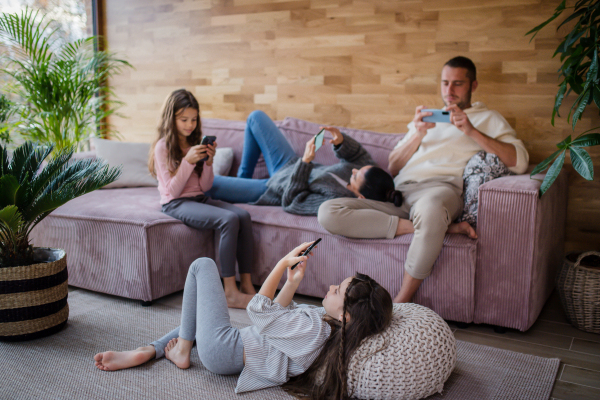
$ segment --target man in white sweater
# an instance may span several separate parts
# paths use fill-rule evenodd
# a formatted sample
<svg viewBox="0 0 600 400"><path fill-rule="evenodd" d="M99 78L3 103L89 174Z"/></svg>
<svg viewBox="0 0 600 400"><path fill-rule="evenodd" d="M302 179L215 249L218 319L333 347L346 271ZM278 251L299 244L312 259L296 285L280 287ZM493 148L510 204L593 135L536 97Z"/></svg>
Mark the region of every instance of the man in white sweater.
<svg viewBox="0 0 600 400"><path fill-rule="evenodd" d="M389 169L393 176L396 187L405 196L402 207L395 207L391 204L362 199L333 199L322 204L318 212L319 221L324 228L333 233L355 238L392 238L400 234L415 233L404 264L405 272L400 292L394 297L394 302L409 302L423 281L431 272L432 267L440 252L446 232L466 233L472 238L476 237L474 230L464 222L460 225L450 225L462 213L463 171L470 158L481 150L495 154L513 172L519 174L524 173L528 165L528 154L522 142L508 123L498 112L490 110L482 103L471 104L471 96L478 86L475 64L466 57L457 57L448 61L443 67L441 77L441 91L446 110L451 112L451 123L425 123L422 118L432 113L423 112L424 106L417 107L413 121L408 125L409 131L397 144L389 157Z"/></svg>

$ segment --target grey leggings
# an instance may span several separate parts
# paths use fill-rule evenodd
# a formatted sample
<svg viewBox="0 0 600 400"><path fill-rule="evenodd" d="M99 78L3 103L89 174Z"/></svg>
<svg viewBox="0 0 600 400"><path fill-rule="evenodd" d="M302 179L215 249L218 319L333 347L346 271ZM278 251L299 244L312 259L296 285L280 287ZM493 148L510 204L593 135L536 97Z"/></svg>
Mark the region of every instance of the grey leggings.
<svg viewBox="0 0 600 400"><path fill-rule="evenodd" d="M182 306L181 325L160 339L151 343L156 349L156 358L164 357L164 348L171 339L179 337L191 341L196 340L196 347L201 361L205 368L214 373L222 375L239 374L243 369L243 344L239 330L231 326L226 300L216 264L210 258L199 258L193 262L189 269L184 289Z"/></svg>
<svg viewBox="0 0 600 400"><path fill-rule="evenodd" d="M251 273L253 257L253 239L251 218L248 212L231 204L201 195L195 197L175 199L162 206L163 213L180 220L187 225L197 229L212 229L220 232L219 256L221 264L223 277L235 277L235 263L237 257L239 273Z"/></svg>

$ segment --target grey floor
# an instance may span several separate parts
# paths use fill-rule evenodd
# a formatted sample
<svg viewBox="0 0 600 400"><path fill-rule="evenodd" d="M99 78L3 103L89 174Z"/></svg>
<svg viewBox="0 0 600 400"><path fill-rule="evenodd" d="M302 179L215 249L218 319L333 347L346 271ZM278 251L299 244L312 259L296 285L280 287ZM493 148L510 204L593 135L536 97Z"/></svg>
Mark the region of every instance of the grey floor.
<svg viewBox="0 0 600 400"><path fill-rule="evenodd" d="M559 400L600 400L600 335L581 331L571 326L567 321L557 294L553 293L533 327L526 332L510 330L503 334L495 333L492 327L476 325L471 325L464 329L458 328L455 324L449 323L457 339L465 341L513 351L551 358L561 358L561 363L556 381L552 394L552 399ZM155 302L177 308L181 308L182 292L178 292L155 301ZM321 299L306 296L296 295L295 302L320 305ZM241 319L247 318L245 310L230 309L230 314L235 314ZM72 287L69 290L81 290Z"/></svg>

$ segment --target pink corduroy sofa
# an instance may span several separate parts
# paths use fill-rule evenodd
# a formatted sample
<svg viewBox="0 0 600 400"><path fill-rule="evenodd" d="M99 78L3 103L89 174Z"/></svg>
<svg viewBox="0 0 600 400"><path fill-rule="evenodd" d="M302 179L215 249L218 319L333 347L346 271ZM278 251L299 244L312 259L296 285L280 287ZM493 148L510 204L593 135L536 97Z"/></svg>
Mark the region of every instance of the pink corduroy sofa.
<svg viewBox="0 0 600 400"><path fill-rule="evenodd" d="M416 294L414 301L432 309L445 319L467 323L484 323L526 331L535 321L553 288L555 275L563 254L567 193L567 174L563 171L549 191L541 199L537 196L541 180L533 180L527 175L505 177L483 184L479 191L478 240L472 240L463 235L448 234L432 272ZM64 247L68 256L69 283L74 286L148 302L182 289L189 264L198 257L216 257L214 231L196 231L160 212L158 190L154 187L99 190L76 199L53 212L33 231L32 240L36 246ZM391 240L356 240L330 234L319 225L317 218L287 214L279 207L242 205L252 215L255 241L253 283L261 284L279 259L298 243L323 238L311 261L305 279L297 291L302 294L323 297L330 284L336 284L357 271L369 274L394 295L400 290L404 271L403 266L412 235L404 235ZM220 147L233 147L235 156L230 174L235 176L241 155L245 122L203 118L203 133L217 136ZM387 168L388 153L402 136L341 128L362 143L381 167ZM299 155L303 151L306 141L318 131L320 125L293 118L276 122ZM331 150L324 149L317 152L315 162L329 164L338 162ZM264 162L259 162L254 178L268 177Z"/></svg>

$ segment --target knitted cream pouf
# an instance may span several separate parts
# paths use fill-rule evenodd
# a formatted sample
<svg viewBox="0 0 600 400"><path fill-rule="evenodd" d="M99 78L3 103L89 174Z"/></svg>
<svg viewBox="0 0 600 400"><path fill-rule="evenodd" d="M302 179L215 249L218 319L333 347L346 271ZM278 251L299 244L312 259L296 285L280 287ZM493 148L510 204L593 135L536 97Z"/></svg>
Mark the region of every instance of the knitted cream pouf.
<svg viewBox="0 0 600 400"><path fill-rule="evenodd" d="M409 303L405 304L394 304L394 313L391 326L379 335L366 339L354 353L349 361L348 380L348 392L358 399L393 399L398 400L421 399L436 393L441 393L445 382L451 374L456 362L456 342L452 332L444 320L430 309L416 304Z"/></svg>

